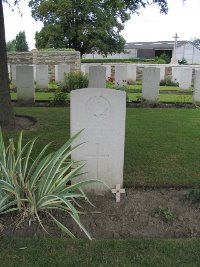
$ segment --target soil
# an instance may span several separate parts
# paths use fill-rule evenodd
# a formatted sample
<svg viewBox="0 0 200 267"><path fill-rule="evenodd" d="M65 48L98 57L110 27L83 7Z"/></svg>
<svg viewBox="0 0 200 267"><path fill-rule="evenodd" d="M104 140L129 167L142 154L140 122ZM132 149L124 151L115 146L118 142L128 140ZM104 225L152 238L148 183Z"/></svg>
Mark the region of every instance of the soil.
<svg viewBox="0 0 200 267"><path fill-rule="evenodd" d="M32 128L36 123L37 122L36 119L30 116L15 115L15 121L16 127L15 125L16 130L18 130L27 129L25 130Z"/></svg>
<svg viewBox="0 0 200 267"><path fill-rule="evenodd" d="M126 194L121 195L121 201L116 203L114 195L110 193L103 196L90 196L89 198L95 206L95 208L87 204L83 205L84 214L80 215L81 221L85 227L90 233L93 238L99 239L152 238L172 238L195 237L200 237L200 203L194 203L189 199L187 190L167 189L146 190L142 189L126 189ZM17 226L17 221L20 217L8 215L0 215L0 231L2 236L30 236L47 236L37 221L33 221L30 227L27 220ZM77 236L83 238L84 235L70 217L61 213L54 213L57 219L63 223ZM62 232L56 227L47 215L41 215L42 223L52 237L58 237L63 236Z"/></svg>

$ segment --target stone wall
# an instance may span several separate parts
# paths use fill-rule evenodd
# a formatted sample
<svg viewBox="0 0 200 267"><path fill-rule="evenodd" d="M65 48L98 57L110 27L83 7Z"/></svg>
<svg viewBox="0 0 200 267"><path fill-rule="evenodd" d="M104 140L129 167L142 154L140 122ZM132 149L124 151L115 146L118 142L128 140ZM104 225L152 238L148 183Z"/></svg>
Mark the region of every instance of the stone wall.
<svg viewBox="0 0 200 267"><path fill-rule="evenodd" d="M49 79L54 79L55 77L55 70L54 66L60 64L69 64L70 66L71 71L76 71L80 70L80 52L76 51L36 51L38 50L31 52L9 52L7 55L8 59L8 63L13 64L31 65L32 64L44 65L48 65L49 69Z"/></svg>

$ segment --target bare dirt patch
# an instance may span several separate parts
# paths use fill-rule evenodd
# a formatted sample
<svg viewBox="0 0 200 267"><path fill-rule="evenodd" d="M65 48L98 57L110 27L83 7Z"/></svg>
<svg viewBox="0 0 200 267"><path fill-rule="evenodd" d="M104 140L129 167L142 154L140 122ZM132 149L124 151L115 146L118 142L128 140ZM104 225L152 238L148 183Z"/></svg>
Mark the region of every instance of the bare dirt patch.
<svg viewBox="0 0 200 267"><path fill-rule="evenodd" d="M188 198L188 194L187 190L164 189L155 190L127 189L127 194L123 195L120 203L116 203L114 195L110 193L105 196L91 196L90 199L95 206L94 208L84 204L84 210L88 210L86 214L81 215L81 220L83 224L95 239L114 239L137 238L171 238L200 237L200 203L192 203ZM41 228L36 220L29 226L27 220L16 227L17 216L6 215L0 215L0 227L1 235L6 236L44 236L45 232ZM79 237L85 237L83 234L73 222L69 216L57 212L56 217L72 230L75 235ZM63 235L47 216L41 215L42 221L46 229L52 237L59 237Z"/></svg>
<svg viewBox="0 0 200 267"><path fill-rule="evenodd" d="M36 119L30 116L15 115L15 124L16 130L21 130L25 129L27 130L33 127L36 123L37 122Z"/></svg>

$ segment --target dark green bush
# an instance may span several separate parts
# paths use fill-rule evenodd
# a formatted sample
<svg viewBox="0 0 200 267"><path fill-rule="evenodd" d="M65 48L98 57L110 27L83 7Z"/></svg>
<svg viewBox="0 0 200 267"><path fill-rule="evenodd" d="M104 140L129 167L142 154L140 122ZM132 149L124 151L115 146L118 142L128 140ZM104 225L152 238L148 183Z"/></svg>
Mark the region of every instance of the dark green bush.
<svg viewBox="0 0 200 267"><path fill-rule="evenodd" d="M183 57L181 61L179 61L177 62L181 65L187 65L188 64L187 60Z"/></svg>
<svg viewBox="0 0 200 267"><path fill-rule="evenodd" d="M53 100L51 102L52 105L55 106L63 106L67 104L68 102L68 97L66 92L63 92L61 88L58 88L54 93Z"/></svg>
<svg viewBox="0 0 200 267"><path fill-rule="evenodd" d="M75 89L86 88L88 87L88 83L89 81L88 76L84 74L81 72L72 72L65 75L65 76L63 84L61 84L61 87L62 91L69 92Z"/></svg>

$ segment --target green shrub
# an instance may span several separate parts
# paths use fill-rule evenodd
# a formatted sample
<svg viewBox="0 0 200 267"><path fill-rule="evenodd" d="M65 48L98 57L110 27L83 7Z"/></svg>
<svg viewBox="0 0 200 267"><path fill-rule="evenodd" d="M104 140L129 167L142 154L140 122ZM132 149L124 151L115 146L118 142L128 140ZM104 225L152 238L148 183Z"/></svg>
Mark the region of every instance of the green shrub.
<svg viewBox="0 0 200 267"><path fill-rule="evenodd" d="M0 130L0 214L17 211L23 220L27 219L31 223L32 220L37 219L42 228L46 231L40 216L42 212L49 216L57 226L68 235L73 238L75 238L74 234L64 225L56 219L54 212L55 210L66 213L72 217L72 218L84 232L89 239L91 239L90 235L80 221L77 203L78 200L82 200L90 202L80 187L97 180L88 180L77 182L71 185L67 185L76 177L80 175L84 163L71 161L70 156L72 151L76 150L80 145L72 146L72 142L79 136L80 132L75 135L64 144L58 151L46 155L46 151L50 144L45 146L34 160L33 160L31 155L36 139L27 143L22 147L22 132L19 136L18 142L16 148L13 139L10 139L7 149L5 148L4 141Z"/></svg>
<svg viewBox="0 0 200 267"><path fill-rule="evenodd" d="M113 88L115 87L114 79L112 77L108 77L106 81L106 88L114 89Z"/></svg>
<svg viewBox="0 0 200 267"><path fill-rule="evenodd" d="M187 65L188 64L187 60L183 57L181 61L179 61L177 62L181 65Z"/></svg>
<svg viewBox="0 0 200 267"><path fill-rule="evenodd" d="M83 88L87 88L89 80L87 75L86 75L81 72L72 72L65 75L64 81L61 85L61 87L62 91L66 91L69 92L75 89Z"/></svg>
<svg viewBox="0 0 200 267"><path fill-rule="evenodd" d="M51 104L54 106L63 106L67 104L68 102L68 96L66 92L63 92L61 88L59 87L55 92L54 90L53 96L53 100L52 98Z"/></svg>
<svg viewBox="0 0 200 267"><path fill-rule="evenodd" d="M164 59L160 58L155 62L158 64L166 64L166 61Z"/></svg>
<svg viewBox="0 0 200 267"><path fill-rule="evenodd" d="M169 77L167 77L164 79L160 81L160 86L174 86L178 87L179 85L179 83L177 82L172 81L171 77L167 76Z"/></svg>

